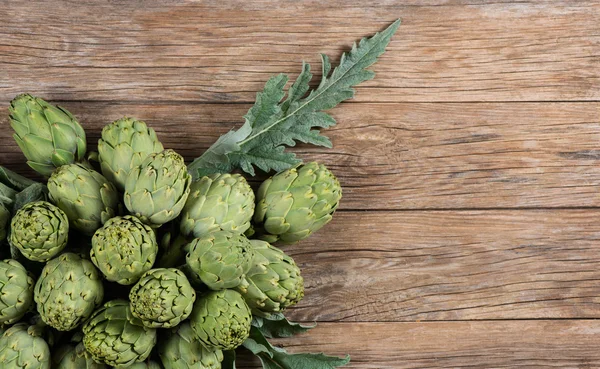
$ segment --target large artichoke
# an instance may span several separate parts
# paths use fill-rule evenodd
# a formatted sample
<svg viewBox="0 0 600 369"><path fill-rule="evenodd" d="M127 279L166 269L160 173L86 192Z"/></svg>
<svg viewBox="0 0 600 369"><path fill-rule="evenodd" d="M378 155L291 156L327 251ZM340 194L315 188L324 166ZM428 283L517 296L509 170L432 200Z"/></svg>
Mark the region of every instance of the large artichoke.
<svg viewBox="0 0 600 369"><path fill-rule="evenodd" d="M258 240L252 240L251 242L255 256L253 260L253 264L244 281L236 288L244 297L251 309L258 314L279 312L299 302L304 297L304 285L300 270L292 258L279 249L272 246L266 242Z"/></svg>
<svg viewBox="0 0 600 369"><path fill-rule="evenodd" d="M151 154L163 151L163 147L158 139L154 130L146 125L145 122L130 118L124 117L104 127L102 131L102 135L98 142L99 159L102 172L106 178L110 180L119 190L123 191L126 179L131 169L139 165Z"/></svg>
<svg viewBox="0 0 600 369"><path fill-rule="evenodd" d="M62 346L52 354L53 368L56 369L108 369L107 365L100 363L96 363L91 356L85 349L83 343L77 344L66 344Z"/></svg>
<svg viewBox="0 0 600 369"><path fill-rule="evenodd" d="M33 301L34 280L28 273L24 267L17 260L8 259L0 262L0 325L9 324L13 324L26 314L30 307Z"/></svg>
<svg viewBox="0 0 600 369"><path fill-rule="evenodd" d="M131 314L128 301L122 300L111 300L103 305L83 326L84 337L83 342L86 349L96 361L117 367L125 367L147 359L156 343L157 339L157 333L155 329L145 327L140 320Z"/></svg>
<svg viewBox="0 0 600 369"><path fill-rule="evenodd" d="M2 369L50 369L51 365L51 357L49 347L47 343L41 336L42 331L40 327L36 326L29 326L24 323L20 323L6 330L0 339L0 361Z"/></svg>
<svg viewBox="0 0 600 369"><path fill-rule="evenodd" d="M154 231L135 217L131 216L113 218L106 222L104 226L96 231L92 239L92 247L90 253L91 260L106 277L110 281L125 285L134 284L142 274L152 268L158 252L158 247Z"/></svg>
<svg viewBox="0 0 600 369"><path fill-rule="evenodd" d="M10 218L11 215L9 210L2 204L0 202L0 243L6 239Z"/></svg>
<svg viewBox="0 0 600 369"><path fill-rule="evenodd" d="M225 231L218 231L201 238L194 239L189 245L189 251L186 257L186 262L189 270L192 275L193 280L202 282L207 285L210 289L217 290L237 287L242 281L245 274L250 268L253 255L252 248L248 239L241 235Z"/></svg>
<svg viewBox="0 0 600 369"><path fill-rule="evenodd" d="M119 202L117 189L105 177L93 170L79 164L72 164L60 167L54 172L48 181L48 187L50 198L57 206L65 212L72 226L85 234L90 236L105 222L116 214Z"/></svg>
<svg viewBox="0 0 600 369"><path fill-rule="evenodd" d="M263 182L257 193L257 204L254 216L255 223L262 226L266 235L265 239L272 241L279 240L284 243L293 243L306 238L329 222L332 218L332 214L337 208L342 195L341 187L337 179L324 165L313 162L281 172Z"/></svg>
<svg viewBox="0 0 600 369"><path fill-rule="evenodd" d="M221 363L223 360L223 352L218 349L210 350L204 347L196 336L190 325L187 321L181 324L167 334L165 339L158 343L158 353L165 369L221 369Z"/></svg>
<svg viewBox="0 0 600 369"><path fill-rule="evenodd" d="M239 234L243 234L250 226L255 206L255 196L247 181L239 174L215 174L203 177L192 183L189 197L181 213L180 227L182 233L187 237L202 237L214 231L224 230Z"/></svg>
<svg viewBox="0 0 600 369"><path fill-rule="evenodd" d="M172 150L165 150L159 153L150 155L138 166L132 169L126 180L124 198L125 205L130 212L152 227L157 227L174 219L179 215L188 197L190 190L191 177L187 170L183 157Z"/></svg>
<svg viewBox="0 0 600 369"><path fill-rule="evenodd" d="M249 336L252 317L250 309L242 297L238 292L231 290L222 290L220 291L212 291L202 296L197 299L190 317L190 323L193 330L203 345L210 349L233 350L242 344Z"/></svg>
<svg viewBox="0 0 600 369"><path fill-rule="evenodd" d="M196 293L190 284L184 273L177 269L173 268L159 268L150 270L144 274L131 290L129 295L131 311L133 315L140 319L145 326L152 328L170 328L176 326L190 315L196 298Z"/></svg>
<svg viewBox="0 0 600 369"><path fill-rule="evenodd" d="M65 247L68 241L69 221L66 215L62 210L48 202L42 201L36 201L28 204L18 210L11 222L11 229L10 242L13 246L17 247L20 251L27 259L39 262L46 262L62 251Z"/></svg>
<svg viewBox="0 0 600 369"><path fill-rule="evenodd" d="M64 331L72 330L88 318L102 301L104 289L97 270L91 262L73 253L64 253L46 264L35 286L34 297L39 314L44 322L57 330Z"/></svg>
<svg viewBox="0 0 600 369"><path fill-rule="evenodd" d="M41 99L27 94L22 94L13 99L9 108L11 126L15 132L13 136L18 145L26 157L28 165L43 176L50 176L55 169L61 166L84 160L86 149L86 138L84 130L73 116L66 109L52 105Z"/></svg>

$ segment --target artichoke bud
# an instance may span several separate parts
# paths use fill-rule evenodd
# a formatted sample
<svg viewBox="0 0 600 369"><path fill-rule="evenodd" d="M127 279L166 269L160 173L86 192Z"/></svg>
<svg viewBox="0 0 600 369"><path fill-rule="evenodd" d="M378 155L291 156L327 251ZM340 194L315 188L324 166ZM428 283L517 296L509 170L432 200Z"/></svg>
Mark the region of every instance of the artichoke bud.
<svg viewBox="0 0 600 369"><path fill-rule="evenodd" d="M60 347L52 356L52 360L54 365L53 368L58 369L108 369L108 367L101 363L96 363L91 356L85 349L82 342L75 345L71 344L66 344Z"/></svg>
<svg viewBox="0 0 600 369"><path fill-rule="evenodd" d="M34 281L22 264L15 260L11 259L0 261L0 325L9 324L13 324L23 317L29 310L33 302Z"/></svg>
<svg viewBox="0 0 600 369"><path fill-rule="evenodd" d="M166 339L159 343L158 348L158 353L165 369L221 369L221 363L223 360L223 352L218 349L208 349L199 341L190 325L187 321L181 324L166 334Z"/></svg>
<svg viewBox="0 0 600 369"><path fill-rule="evenodd" d="M70 164L84 160L86 151L86 138L84 130L74 117L66 109L52 105L41 99L28 94L22 94L12 100L9 109L11 126L15 132L13 136L18 145L26 157L28 165L41 175L48 177L57 168L63 165Z"/></svg>
<svg viewBox="0 0 600 369"><path fill-rule="evenodd" d="M50 349L47 342L40 336L42 331L35 326L29 326L24 323L19 323L6 330L0 338L0 363L2 363L2 368L7 369L20 369L24 368L31 369L50 369L51 361Z"/></svg>

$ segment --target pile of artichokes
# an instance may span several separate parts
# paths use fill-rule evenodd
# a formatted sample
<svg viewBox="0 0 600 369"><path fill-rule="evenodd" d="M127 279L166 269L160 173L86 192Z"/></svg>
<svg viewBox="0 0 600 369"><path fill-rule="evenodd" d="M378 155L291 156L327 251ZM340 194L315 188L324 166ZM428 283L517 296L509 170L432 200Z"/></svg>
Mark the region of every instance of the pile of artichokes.
<svg viewBox="0 0 600 369"><path fill-rule="evenodd" d="M291 244L306 238L329 222L341 199L340 184L334 175L320 163L309 163L276 174L262 183L256 193L241 174L221 173L199 178L192 178L181 155L163 147L154 130L141 121L124 117L103 128L97 153L88 152L84 130L72 114L39 98L25 94L16 97L10 104L10 122L17 143L27 159L27 164L48 181L41 191L25 190L26 196L9 196L0 202L0 238L4 260L0 262L0 361L2 368L53 369L95 368L220 369L226 351L235 349L248 339L253 317L268 317L298 303L304 296L304 285L300 270L292 258L274 244ZM5 182L3 194L24 190Z"/></svg>

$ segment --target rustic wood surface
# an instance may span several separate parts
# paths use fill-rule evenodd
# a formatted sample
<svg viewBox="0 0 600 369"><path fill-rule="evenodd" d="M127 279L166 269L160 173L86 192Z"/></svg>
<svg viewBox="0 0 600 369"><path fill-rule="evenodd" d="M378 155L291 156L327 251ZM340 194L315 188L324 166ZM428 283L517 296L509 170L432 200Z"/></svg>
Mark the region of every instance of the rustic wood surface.
<svg viewBox="0 0 600 369"><path fill-rule="evenodd" d="M307 288L305 300L289 313L294 320L319 323L318 327L300 337L278 341L292 352L315 351L352 356L351 368L600 368L600 194L600 1L572 1L374 0L369 2L331 1L159 1L150 3L137 1L3 1L0 31L0 156L3 165L31 175L9 133L6 108L13 95L27 91L66 107L84 123L92 147L103 125L126 114L151 123L166 146L178 150L189 160L201 154L219 135L242 123L242 117L269 76L282 72L296 76L303 60L318 64L318 52L328 53L334 62L354 41L381 29L399 17L404 22L375 69L377 77L357 88L357 98L331 111L339 124L327 131L335 147L331 150L300 145L294 149L303 159L324 161L338 175L344 188L344 200L333 222L309 240L286 249L303 268Z"/></svg>

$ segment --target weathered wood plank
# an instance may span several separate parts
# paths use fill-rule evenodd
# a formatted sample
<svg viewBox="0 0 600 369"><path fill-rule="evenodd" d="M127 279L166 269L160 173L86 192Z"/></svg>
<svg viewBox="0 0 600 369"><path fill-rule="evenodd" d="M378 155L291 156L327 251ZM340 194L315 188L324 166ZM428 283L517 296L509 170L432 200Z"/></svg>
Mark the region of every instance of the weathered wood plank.
<svg viewBox="0 0 600 369"><path fill-rule="evenodd" d="M600 18L600 1L499 2L445 1L380 1L361 4L343 1L304 1L216 2L207 0L192 3L166 1L140 6L139 2L96 2L75 6L70 2L46 2L12 1L3 5L3 21L0 27L0 100L8 100L18 93L28 91L54 99L72 100L205 101L252 101L270 75L282 72L294 75L299 72L301 59L316 63L320 52L328 53L336 60L342 50L347 50L353 41L381 29L400 16L405 22L377 67L377 78L358 88L357 100L367 102L428 101L515 101L598 100L600 96L600 70L598 66L600 39L597 29Z"/></svg>
<svg viewBox="0 0 600 369"><path fill-rule="evenodd" d="M349 353L353 358L348 368L364 369L439 368L596 368L600 366L600 354L597 345L600 335L600 322L596 320L546 321L536 321L435 322L437 323L333 323L322 324L308 333L289 339L279 341L291 352L324 352L341 356ZM258 366L238 365L245 368Z"/></svg>
<svg viewBox="0 0 600 369"><path fill-rule="evenodd" d="M345 192L342 209L490 208L571 207L600 206L600 171L599 160L600 124L597 103L457 103L404 103L400 104L346 104L332 111L339 124L327 132L334 142L334 150L303 146L294 149L304 160L319 160L330 166L340 178ZM249 105L199 104L144 104L84 103L67 102L63 105L79 117L88 131L90 146L94 146L103 125L124 115L136 116L154 126L166 147L174 148L190 160L199 155L222 134L239 125ZM2 163L14 169L23 169L23 159L7 128L0 131ZM0 110L0 126L7 127L6 103Z"/></svg>

